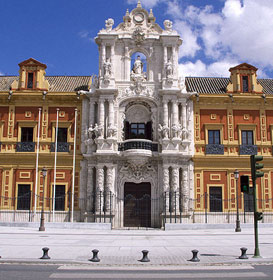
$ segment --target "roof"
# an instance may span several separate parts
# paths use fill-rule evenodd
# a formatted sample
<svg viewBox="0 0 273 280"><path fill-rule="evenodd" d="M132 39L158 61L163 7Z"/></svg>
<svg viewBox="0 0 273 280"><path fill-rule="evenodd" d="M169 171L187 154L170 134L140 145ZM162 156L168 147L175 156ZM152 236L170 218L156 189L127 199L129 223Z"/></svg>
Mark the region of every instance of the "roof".
<svg viewBox="0 0 273 280"><path fill-rule="evenodd" d="M88 90L88 84L89 86L91 80L91 76L46 76L46 80L48 80L50 86L49 88L49 92L74 92L80 90ZM12 83L15 79L16 80L18 81L19 77L17 76L0 76L0 92L3 91L9 91Z"/></svg>
<svg viewBox="0 0 273 280"><path fill-rule="evenodd" d="M194 92L206 94L225 94L227 86L230 82L230 78L226 78L204 77L186 77L185 80L186 87L188 92ZM258 83L260 83L263 88L263 92L266 94L273 94L273 79L257 79Z"/></svg>

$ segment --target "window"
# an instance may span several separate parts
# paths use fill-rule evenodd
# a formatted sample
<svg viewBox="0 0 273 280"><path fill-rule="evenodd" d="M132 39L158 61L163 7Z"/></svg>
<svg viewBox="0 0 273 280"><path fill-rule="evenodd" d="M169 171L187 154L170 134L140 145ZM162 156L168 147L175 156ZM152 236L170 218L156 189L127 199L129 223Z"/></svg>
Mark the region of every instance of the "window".
<svg viewBox="0 0 273 280"><path fill-rule="evenodd" d="M208 130L208 144L220 144L220 130Z"/></svg>
<svg viewBox="0 0 273 280"><path fill-rule="evenodd" d="M27 87L28 89L32 89L34 86L34 73L32 72L28 72L27 79Z"/></svg>
<svg viewBox="0 0 273 280"><path fill-rule="evenodd" d="M210 187L209 190L209 200L210 212L222 212L222 188L220 187Z"/></svg>
<svg viewBox="0 0 273 280"><path fill-rule="evenodd" d="M141 139L145 138L145 124L143 123L134 123L130 124L130 137L131 139L136 138L143 138Z"/></svg>
<svg viewBox="0 0 273 280"><path fill-rule="evenodd" d="M57 141L60 142L66 143L67 141L67 128L61 128L63 127L59 128L58 129L58 134Z"/></svg>
<svg viewBox="0 0 273 280"><path fill-rule="evenodd" d="M33 127L21 127L21 142L33 142Z"/></svg>
<svg viewBox="0 0 273 280"><path fill-rule="evenodd" d="M253 140L253 131L251 130L243 130L241 131L242 141L242 145L254 145Z"/></svg>
<svg viewBox="0 0 273 280"><path fill-rule="evenodd" d="M55 210L58 211L64 211L65 209L65 185L56 185L55 192Z"/></svg>
<svg viewBox="0 0 273 280"><path fill-rule="evenodd" d="M244 193L244 211L247 212L253 212L254 210L254 203L253 199L252 188L250 188L250 191L248 195L248 193Z"/></svg>
<svg viewBox="0 0 273 280"><path fill-rule="evenodd" d="M243 92L249 92L249 81L248 76L242 76L242 86Z"/></svg>
<svg viewBox="0 0 273 280"><path fill-rule="evenodd" d="M30 193L31 195L30 189L30 185L26 184L19 184L18 187L17 205L17 210L29 210L30 208Z"/></svg>
<svg viewBox="0 0 273 280"><path fill-rule="evenodd" d="M145 139L152 140L152 124L151 122L143 123L130 123L126 121L124 129L125 129L125 139Z"/></svg>

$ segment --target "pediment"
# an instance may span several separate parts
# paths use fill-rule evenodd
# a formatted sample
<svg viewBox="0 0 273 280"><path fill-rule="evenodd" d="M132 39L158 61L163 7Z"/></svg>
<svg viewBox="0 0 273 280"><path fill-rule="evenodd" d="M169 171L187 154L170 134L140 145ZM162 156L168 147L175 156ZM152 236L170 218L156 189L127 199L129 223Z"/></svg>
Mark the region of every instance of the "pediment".
<svg viewBox="0 0 273 280"><path fill-rule="evenodd" d="M247 63L243 63L241 64L240 64L236 66L229 69L230 72L236 70L252 70L256 71L259 69Z"/></svg>
<svg viewBox="0 0 273 280"><path fill-rule="evenodd" d="M18 64L20 67L25 66L39 66L46 69L47 67L46 65L32 58L30 58Z"/></svg>

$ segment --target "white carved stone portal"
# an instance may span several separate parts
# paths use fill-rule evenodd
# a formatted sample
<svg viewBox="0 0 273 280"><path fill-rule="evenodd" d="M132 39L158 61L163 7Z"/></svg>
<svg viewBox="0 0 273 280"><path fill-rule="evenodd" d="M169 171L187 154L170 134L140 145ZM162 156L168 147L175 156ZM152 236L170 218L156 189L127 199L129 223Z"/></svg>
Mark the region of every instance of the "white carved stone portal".
<svg viewBox="0 0 273 280"><path fill-rule="evenodd" d="M108 222L112 217L113 227L123 227L124 195L124 184L129 182L138 184L144 182L151 183L151 203L152 227L161 227L163 223L163 213L170 215L173 210L170 205L174 204L172 195L165 200L165 192L174 191L181 195L177 205L183 204L183 219L190 217L192 208L191 201L193 197L193 168L191 158L193 154L193 105L182 81L178 75L178 53L182 40L172 26L172 21L164 20L164 30L156 22L152 11L146 11L139 2L136 8L130 12L127 10L122 22L115 27L112 19L106 20L104 29L100 30L96 39L99 49L99 67L98 76L94 76L90 91L84 92L82 127L82 145L83 159L81 165L81 199L86 202L81 206L86 221L98 221L97 215L100 211L104 211ZM125 122L130 124L141 123L150 126L151 139L127 139ZM98 195L100 191L108 193L102 200ZM138 53L145 55L145 66L142 60ZM111 190L113 197L108 196Z"/></svg>

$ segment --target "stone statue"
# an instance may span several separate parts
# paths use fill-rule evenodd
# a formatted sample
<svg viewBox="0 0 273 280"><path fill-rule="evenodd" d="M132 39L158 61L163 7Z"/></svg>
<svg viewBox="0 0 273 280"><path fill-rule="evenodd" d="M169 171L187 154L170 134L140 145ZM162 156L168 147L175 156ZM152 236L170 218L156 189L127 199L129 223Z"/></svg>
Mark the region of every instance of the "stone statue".
<svg viewBox="0 0 273 280"><path fill-rule="evenodd" d="M96 138L102 137L103 135L103 128L102 126L98 126L98 124L95 124L93 128L92 124L89 128L89 132L90 132L94 135L95 135Z"/></svg>
<svg viewBox="0 0 273 280"><path fill-rule="evenodd" d="M160 123L158 126L158 130L160 134L162 139L168 139L168 135L169 129L167 126L168 125L163 125L163 127Z"/></svg>
<svg viewBox="0 0 273 280"><path fill-rule="evenodd" d="M108 126L108 131L107 129L108 133L108 138L112 138L116 136L117 132L117 130L116 126L115 126L111 124L111 125Z"/></svg>
<svg viewBox="0 0 273 280"><path fill-rule="evenodd" d="M171 61L170 60L169 58L165 66L166 76L168 78L172 77L173 73L173 66Z"/></svg>
<svg viewBox="0 0 273 280"><path fill-rule="evenodd" d="M109 59L110 58L107 58L103 65L104 75L104 77L110 77L112 73L112 65Z"/></svg>
<svg viewBox="0 0 273 280"><path fill-rule="evenodd" d="M139 55L138 55L136 60L135 60L133 68L133 72L136 74L142 74L143 72L143 64Z"/></svg>
<svg viewBox="0 0 273 280"><path fill-rule="evenodd" d="M180 124L173 124L172 127L173 138L179 138L179 140L182 136L182 129Z"/></svg>
<svg viewBox="0 0 273 280"><path fill-rule="evenodd" d="M110 32L111 31L114 24L114 20L111 18L110 18L106 20L105 23L105 27L107 32Z"/></svg>
<svg viewBox="0 0 273 280"><path fill-rule="evenodd" d="M165 20L164 22L164 26L166 31L170 31L171 33L172 29L172 21L169 20Z"/></svg>

